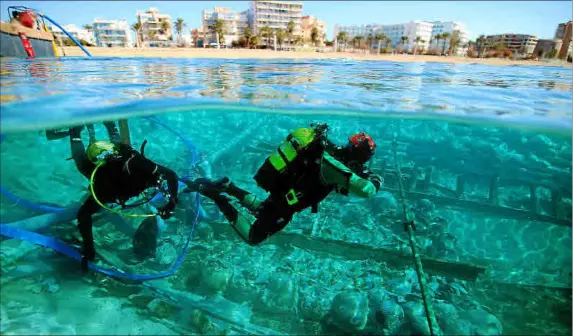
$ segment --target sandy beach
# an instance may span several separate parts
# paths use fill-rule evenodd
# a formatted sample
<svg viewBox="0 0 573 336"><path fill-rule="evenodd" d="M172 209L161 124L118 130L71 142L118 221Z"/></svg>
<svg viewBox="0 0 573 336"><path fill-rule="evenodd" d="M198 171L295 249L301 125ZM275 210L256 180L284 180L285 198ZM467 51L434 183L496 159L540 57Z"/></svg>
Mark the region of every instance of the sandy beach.
<svg viewBox="0 0 573 336"><path fill-rule="evenodd" d="M555 62L513 60L505 59L484 59L447 56L388 54L374 55L376 54L365 54L345 52L316 52L259 50L245 49L222 49L184 48L111 48L88 47L87 49L93 56L106 57L155 57L178 58L208 58L231 59L245 59L249 58L264 59L286 58L297 59L336 59L340 58L358 60L375 60L401 62L440 62L462 64L478 63L492 65L515 65L560 66L571 67L571 63L553 61ZM77 47L65 47L64 49L66 56L83 56L85 55L81 49Z"/></svg>

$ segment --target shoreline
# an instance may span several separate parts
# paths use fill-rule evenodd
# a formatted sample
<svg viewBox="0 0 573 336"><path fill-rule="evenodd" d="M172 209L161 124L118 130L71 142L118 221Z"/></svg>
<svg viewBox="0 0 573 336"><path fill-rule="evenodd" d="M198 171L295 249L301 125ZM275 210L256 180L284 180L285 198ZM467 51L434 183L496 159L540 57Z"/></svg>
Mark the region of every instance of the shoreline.
<svg viewBox="0 0 573 336"><path fill-rule="evenodd" d="M228 59L277 59L281 58L294 59L347 59L369 61L412 62L423 62L465 64L479 64L503 66L518 65L572 67L572 64L564 61L560 62L545 62L529 60L515 60L491 58L487 59L469 58L454 56L446 56L390 54L364 54L345 52L334 53L330 52L280 51L253 49L215 49L193 48L115 48L85 47L93 56L100 57L149 57L172 58L205 58ZM85 56L84 52L78 47L63 47L66 56Z"/></svg>

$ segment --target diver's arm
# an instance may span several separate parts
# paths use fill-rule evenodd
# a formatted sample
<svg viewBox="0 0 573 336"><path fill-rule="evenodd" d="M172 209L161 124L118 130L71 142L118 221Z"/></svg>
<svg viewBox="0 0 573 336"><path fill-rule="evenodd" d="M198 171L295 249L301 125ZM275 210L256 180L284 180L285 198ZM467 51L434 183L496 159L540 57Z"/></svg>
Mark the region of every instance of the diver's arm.
<svg viewBox="0 0 573 336"><path fill-rule="evenodd" d="M321 168L321 174L322 182L327 185L335 185L340 190L346 190L355 195L362 197L371 197L380 189L382 182L380 177L375 174L371 174L367 178L363 178L354 173L350 169L327 153L324 153Z"/></svg>

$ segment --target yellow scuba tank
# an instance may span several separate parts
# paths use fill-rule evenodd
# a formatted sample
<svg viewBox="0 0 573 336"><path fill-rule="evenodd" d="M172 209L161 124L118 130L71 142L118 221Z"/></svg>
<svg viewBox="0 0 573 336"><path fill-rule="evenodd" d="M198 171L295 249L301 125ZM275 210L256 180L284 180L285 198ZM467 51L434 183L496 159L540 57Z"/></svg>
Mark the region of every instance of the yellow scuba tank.
<svg viewBox="0 0 573 336"><path fill-rule="evenodd" d="M300 128L296 129L289 134L286 139L265 161L254 176L255 180L260 187L272 194L277 193L284 194L294 187L293 186L301 175L308 171L310 165L316 162L321 156L324 150L324 145L326 138L327 125L322 124L317 125L312 125L308 128Z"/></svg>

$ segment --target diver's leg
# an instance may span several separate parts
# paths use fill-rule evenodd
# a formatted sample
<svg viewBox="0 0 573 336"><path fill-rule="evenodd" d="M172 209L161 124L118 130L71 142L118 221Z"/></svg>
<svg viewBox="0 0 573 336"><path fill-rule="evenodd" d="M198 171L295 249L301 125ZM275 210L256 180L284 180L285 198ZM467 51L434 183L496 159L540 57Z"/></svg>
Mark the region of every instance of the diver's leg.
<svg viewBox="0 0 573 336"><path fill-rule="evenodd" d="M226 193L236 198L245 207L251 212L256 212L262 202L256 196L245 190L238 187L226 177L224 177L216 181L212 181L206 178L199 178L192 182L186 182L189 188L183 192L194 191L198 191L203 195L210 198L214 195L222 193Z"/></svg>
<svg viewBox="0 0 573 336"><path fill-rule="evenodd" d="M89 159L86 153L84 145L81 138L81 133L83 126L75 127L69 129L71 151L74 161L79 172L89 179L92 172L95 166Z"/></svg>
<svg viewBox="0 0 573 336"><path fill-rule="evenodd" d="M78 228L82 237L83 245L83 250L82 252L85 259L91 261L95 260L95 250L93 234L92 229L92 215L98 211L100 207L96 202L93 197L90 196L83 204L80 208L77 215L78 224ZM83 265L84 267L87 265Z"/></svg>
<svg viewBox="0 0 573 336"><path fill-rule="evenodd" d="M47 140L54 140L64 138L68 136L69 136L69 131L66 129L50 129L45 131L46 136Z"/></svg>
<svg viewBox="0 0 573 336"><path fill-rule="evenodd" d="M117 127L115 123L111 121L105 121L107 122L103 122L103 123L107 130L110 142L117 144L121 143L121 138Z"/></svg>
<svg viewBox="0 0 573 336"><path fill-rule="evenodd" d="M237 210L232 206L228 198L222 195L218 195L212 198L212 199L241 238L250 245L257 245L284 228L292 218L292 213L286 213L275 206L272 201L268 200L263 203L259 210L259 215L253 224L248 217Z"/></svg>
<svg viewBox="0 0 573 336"><path fill-rule="evenodd" d="M261 200L254 195L247 191L238 187L232 182L229 181L228 185L225 189L225 192L239 200L239 202L251 212L257 212L262 202Z"/></svg>
<svg viewBox="0 0 573 336"><path fill-rule="evenodd" d="M85 125L87 126L89 138L89 142L90 144L96 141L97 140L96 137L95 129L93 124L89 124Z"/></svg>
<svg viewBox="0 0 573 336"><path fill-rule="evenodd" d="M290 221L294 214L292 211L286 210L279 206L275 205L273 201L267 198L260 207L257 219L250 228L248 238L248 243L251 245L256 245L262 242L271 236L282 230Z"/></svg>

